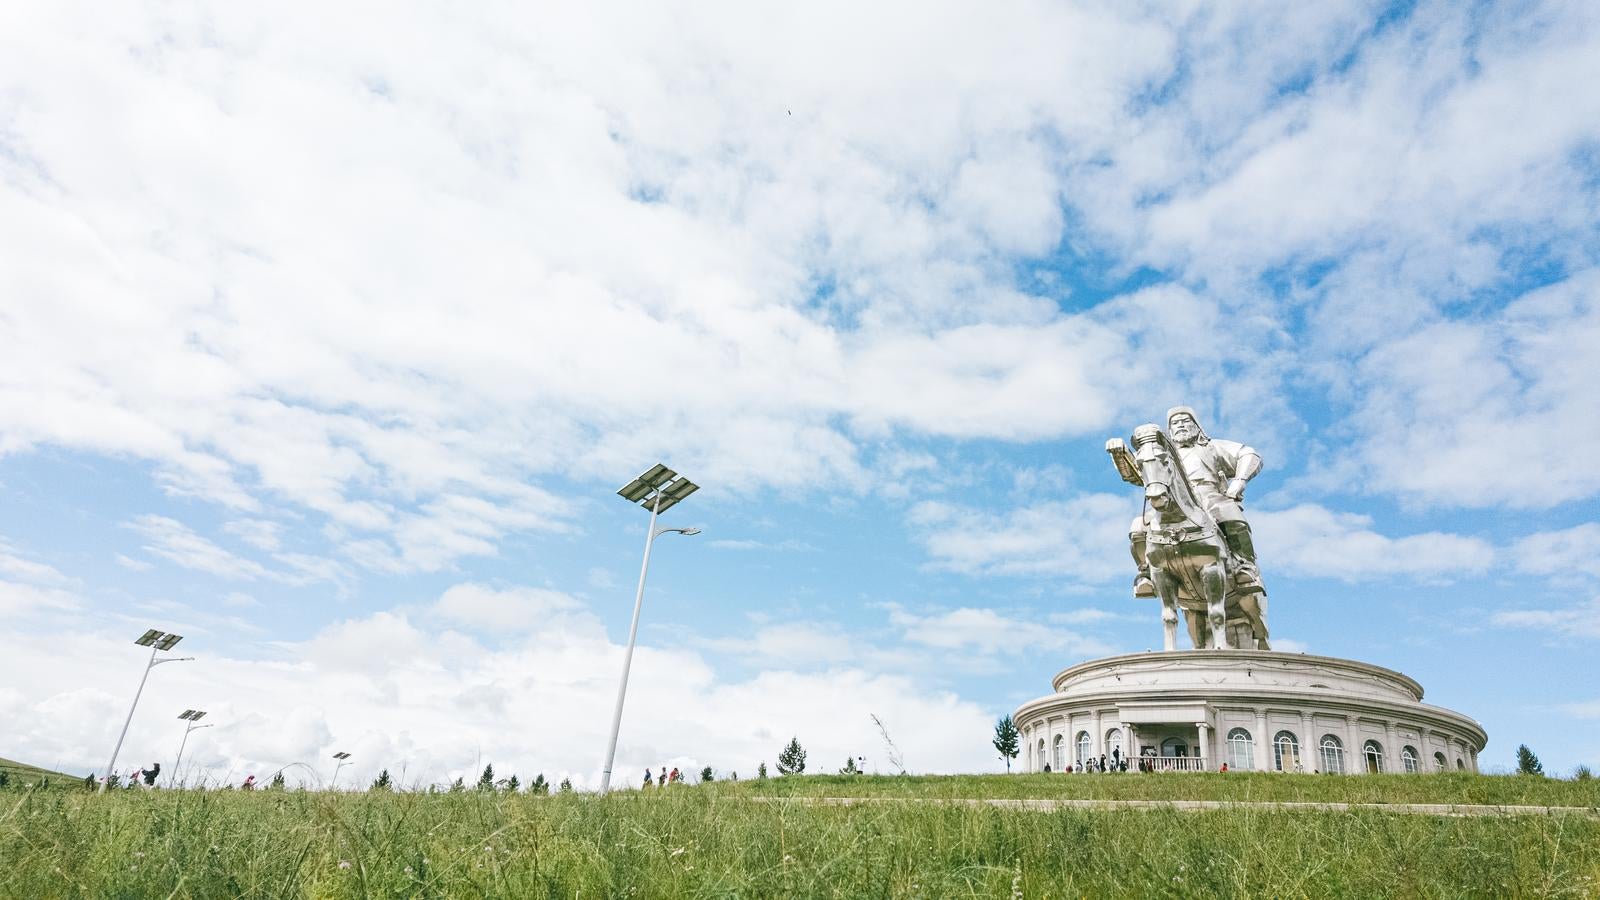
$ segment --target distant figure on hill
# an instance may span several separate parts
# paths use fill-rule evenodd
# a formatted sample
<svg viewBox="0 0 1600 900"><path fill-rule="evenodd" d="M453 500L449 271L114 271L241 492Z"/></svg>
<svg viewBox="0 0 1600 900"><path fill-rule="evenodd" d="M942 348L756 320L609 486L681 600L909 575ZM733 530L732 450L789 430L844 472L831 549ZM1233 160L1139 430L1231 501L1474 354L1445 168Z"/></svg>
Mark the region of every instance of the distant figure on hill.
<svg viewBox="0 0 1600 900"><path fill-rule="evenodd" d="M1225 773L1229 771L1228 763L1224 762L1220 765L1220 772Z"/></svg>
<svg viewBox="0 0 1600 900"><path fill-rule="evenodd" d="M666 785L668 774L667 769L663 766L660 770L658 776L658 787L663 787Z"/></svg>
<svg viewBox="0 0 1600 900"><path fill-rule="evenodd" d="M150 769L141 771L145 786L154 786L156 780L161 769L161 763L157 762L152 764Z"/></svg>
<svg viewBox="0 0 1600 900"><path fill-rule="evenodd" d="M673 784L678 783L681 779L680 773L677 767L674 767L671 771L668 781Z"/></svg>
<svg viewBox="0 0 1600 900"><path fill-rule="evenodd" d="M1049 763L1046 763L1043 769L1044 773L1049 773L1052 771Z"/></svg>
<svg viewBox="0 0 1600 900"><path fill-rule="evenodd" d="M652 786L653 782L653 777L651 772L648 768L644 771L643 782L643 788L648 788Z"/></svg>
<svg viewBox="0 0 1600 900"><path fill-rule="evenodd" d="M255 775L249 774L241 786L241 790L254 790L255 784Z"/></svg>

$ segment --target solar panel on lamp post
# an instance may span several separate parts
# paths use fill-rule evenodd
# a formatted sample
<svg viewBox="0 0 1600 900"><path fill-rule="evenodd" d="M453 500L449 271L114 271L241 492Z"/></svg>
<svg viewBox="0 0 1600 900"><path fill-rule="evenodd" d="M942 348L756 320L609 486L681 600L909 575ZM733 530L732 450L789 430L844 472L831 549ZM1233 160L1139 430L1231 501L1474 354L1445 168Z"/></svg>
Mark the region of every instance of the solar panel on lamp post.
<svg viewBox="0 0 1600 900"><path fill-rule="evenodd" d="M340 769L347 764L351 754L347 752L340 751L335 753L332 758L337 759L336 767L329 784L330 792L334 789Z"/></svg>
<svg viewBox="0 0 1600 900"><path fill-rule="evenodd" d="M193 724L208 714L206 711L200 710L187 709L177 717L181 720L186 720L187 724L173 768L173 775L169 782L169 787L176 787L179 767L181 763L182 754L186 745L187 738L192 731L211 726L215 723L208 723L204 725Z"/></svg>
<svg viewBox="0 0 1600 900"><path fill-rule="evenodd" d="M104 792L113 776L115 764L142 691L151 669L160 664L177 661L192 661L194 657L174 658L176 657L157 658L155 653L167 651L183 639L181 635L163 632L156 629L149 629L134 642L138 645L151 647L151 656L145 669L129 712L108 764L105 776L98 788L99 792Z"/></svg>
<svg viewBox="0 0 1600 900"><path fill-rule="evenodd" d="M602 795L608 792L628 680L642 605L642 598L653 541L659 535L672 532L688 535L699 534L699 528L656 528L659 514L680 502L699 489L697 485L662 464L657 464L617 492L625 499L650 510L651 516L647 533L641 570L610 733L600 789Z"/></svg>

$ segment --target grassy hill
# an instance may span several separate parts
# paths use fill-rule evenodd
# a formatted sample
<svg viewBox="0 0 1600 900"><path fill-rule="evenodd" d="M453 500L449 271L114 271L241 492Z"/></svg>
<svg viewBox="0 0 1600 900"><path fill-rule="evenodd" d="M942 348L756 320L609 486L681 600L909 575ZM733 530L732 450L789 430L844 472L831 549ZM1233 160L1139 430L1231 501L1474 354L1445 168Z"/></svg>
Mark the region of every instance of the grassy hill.
<svg viewBox="0 0 1600 900"><path fill-rule="evenodd" d="M75 782L82 781L81 777L53 771L3 758L0 758L0 771L8 774L11 785L20 785L31 784L42 779L49 779L50 781Z"/></svg>
<svg viewBox="0 0 1600 900"><path fill-rule="evenodd" d="M1209 795L1216 799L1250 799L1268 793L1335 800L1389 785L1424 803L1507 796L1550 801L1588 797L1588 783L1457 775L1383 779L1255 774L1235 779L1183 776L804 777L619 791L608 796L560 794L220 791L19 792L0 811L0 896L479 897L714 897L1438 896L1595 896L1600 893L1600 816L1583 814L1464 817L1398 814L1370 808L1340 811L1251 807L1189 812L1171 808L1040 811L979 805L900 802L966 796L1061 796L1084 791ZM885 802L847 806L809 802L809 797L880 796Z"/></svg>

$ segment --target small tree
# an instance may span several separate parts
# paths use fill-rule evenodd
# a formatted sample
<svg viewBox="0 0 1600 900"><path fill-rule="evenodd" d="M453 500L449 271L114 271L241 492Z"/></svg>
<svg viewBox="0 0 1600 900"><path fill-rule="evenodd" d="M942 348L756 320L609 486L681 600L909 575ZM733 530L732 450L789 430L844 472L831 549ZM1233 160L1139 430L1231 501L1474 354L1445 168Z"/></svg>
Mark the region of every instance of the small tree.
<svg viewBox="0 0 1600 900"><path fill-rule="evenodd" d="M493 791L495 784L494 771L491 763L485 767L476 786L477 790L484 792Z"/></svg>
<svg viewBox="0 0 1600 900"><path fill-rule="evenodd" d="M1593 779L1593 773L1589 766L1581 764L1574 769L1574 780L1579 781L1589 781Z"/></svg>
<svg viewBox="0 0 1600 900"><path fill-rule="evenodd" d="M1544 771L1541 763L1531 749L1526 744L1520 744L1516 752L1517 762L1517 773L1523 775L1544 776Z"/></svg>
<svg viewBox="0 0 1600 900"><path fill-rule="evenodd" d="M797 736L794 736L788 744L780 753L778 759L778 771L782 775L800 774L804 772L806 763L806 752L798 742Z"/></svg>
<svg viewBox="0 0 1600 900"><path fill-rule="evenodd" d="M380 773L370 787L370 791L387 791L392 790L392 783L390 775L386 767Z"/></svg>
<svg viewBox="0 0 1600 900"><path fill-rule="evenodd" d="M710 765L703 767L700 773L700 782L705 783L714 781L714 770Z"/></svg>
<svg viewBox="0 0 1600 900"><path fill-rule="evenodd" d="M758 765L757 774L757 779L766 779L768 776L767 768L764 761Z"/></svg>
<svg viewBox="0 0 1600 900"><path fill-rule="evenodd" d="M458 777L452 784L448 792L451 793L460 793L465 792L464 777Z"/></svg>
<svg viewBox="0 0 1600 900"><path fill-rule="evenodd" d="M1012 716L1008 714L999 719L995 726L993 741L993 745L1005 761L1008 775L1010 771L1011 760L1017 757L1020 751L1019 733L1014 723Z"/></svg>
<svg viewBox="0 0 1600 900"><path fill-rule="evenodd" d="M839 774L844 775L857 775L862 773L856 762L856 758L852 756L847 758L847 764L839 770Z"/></svg>
<svg viewBox="0 0 1600 900"><path fill-rule="evenodd" d="M505 790L509 793L516 793L520 787L520 782L517 776L514 774L504 781Z"/></svg>
<svg viewBox="0 0 1600 900"><path fill-rule="evenodd" d="M536 795L548 795L549 791L549 785L542 773L539 773L529 787L529 793Z"/></svg>
<svg viewBox="0 0 1600 900"><path fill-rule="evenodd" d="M8 772L0 769L0 789L6 788L9 784L10 780L10 776Z"/></svg>
<svg viewBox="0 0 1600 900"><path fill-rule="evenodd" d="M274 775L269 784L269 790L284 790L286 786L285 777L281 770Z"/></svg>
<svg viewBox="0 0 1600 900"><path fill-rule="evenodd" d="M573 792L573 787L569 777L564 777L560 784L558 789L559 793L566 794Z"/></svg>

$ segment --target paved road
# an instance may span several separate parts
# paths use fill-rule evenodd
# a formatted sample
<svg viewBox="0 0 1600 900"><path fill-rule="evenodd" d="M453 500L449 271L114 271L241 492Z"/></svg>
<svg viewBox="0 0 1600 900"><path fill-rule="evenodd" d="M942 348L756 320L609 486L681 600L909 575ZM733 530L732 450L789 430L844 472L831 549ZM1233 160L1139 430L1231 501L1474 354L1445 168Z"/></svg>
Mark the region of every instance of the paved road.
<svg viewBox="0 0 1600 900"><path fill-rule="evenodd" d="M1396 803L1392 804L1319 802L1261 801L1157 800L1051 799L967 799L876 797L756 797L758 801L775 803L792 802L819 805L851 806L890 803L914 803L935 805L987 806L1048 812L1065 809L1113 810L1126 809L1172 809L1186 811L1201 811L1243 809L1269 811L1307 811L1330 812L1371 811L1401 814L1466 817L1579 815L1600 818L1600 807L1550 807L1544 806Z"/></svg>

